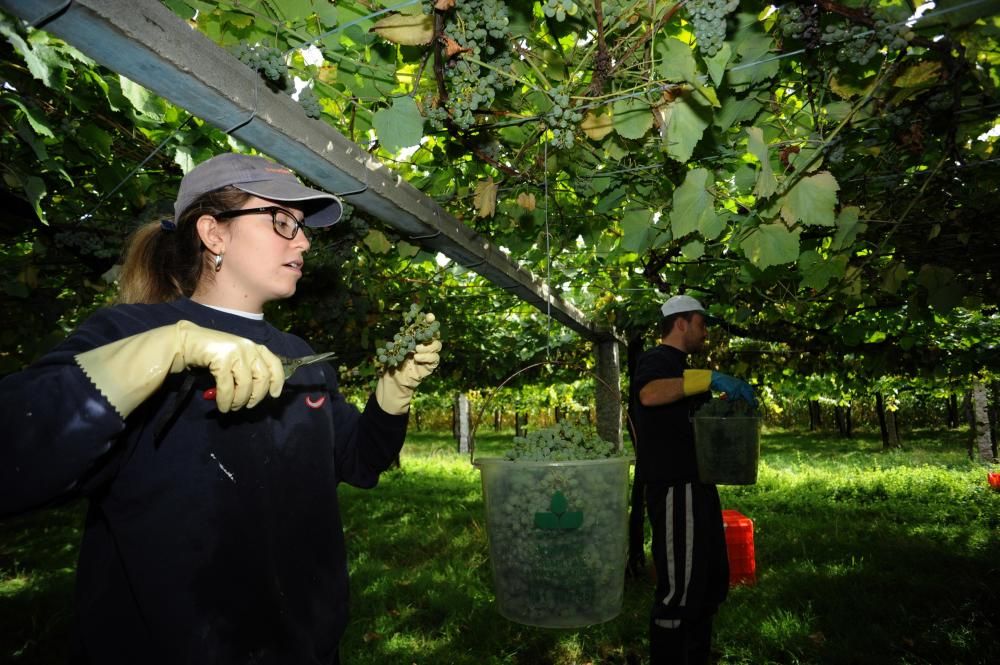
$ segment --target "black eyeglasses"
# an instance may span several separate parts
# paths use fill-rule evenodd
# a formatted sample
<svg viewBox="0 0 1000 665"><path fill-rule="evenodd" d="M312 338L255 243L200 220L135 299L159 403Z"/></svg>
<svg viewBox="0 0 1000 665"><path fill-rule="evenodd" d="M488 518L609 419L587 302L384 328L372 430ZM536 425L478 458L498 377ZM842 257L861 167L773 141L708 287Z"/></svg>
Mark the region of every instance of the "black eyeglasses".
<svg viewBox="0 0 1000 665"><path fill-rule="evenodd" d="M279 206L265 206L261 207L225 211L211 215L217 219L225 219L252 214L261 214L266 213L270 214L274 231L281 237L291 240L295 238L300 228L306 229L304 222L297 219L293 212ZM307 235L307 231L302 231Z"/></svg>

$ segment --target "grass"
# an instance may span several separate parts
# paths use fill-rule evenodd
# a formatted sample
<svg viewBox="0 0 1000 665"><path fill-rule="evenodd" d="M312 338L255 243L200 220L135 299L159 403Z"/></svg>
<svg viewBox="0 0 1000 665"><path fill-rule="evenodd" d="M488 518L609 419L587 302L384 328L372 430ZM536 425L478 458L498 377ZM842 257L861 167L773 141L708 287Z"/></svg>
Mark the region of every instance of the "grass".
<svg viewBox="0 0 1000 665"><path fill-rule="evenodd" d="M877 435L859 435L853 440L772 430L763 436L760 478L755 486L721 488L724 507L739 510L754 520L758 584L733 589L717 620L716 647L720 664L913 665L998 663L1000 535L1000 493L988 489L984 467L966 461L963 432L911 432L902 452L882 453ZM652 573L626 580L623 612L613 621L579 630L551 630L518 625L495 612L479 474L444 433L411 432L400 469L388 472L374 491L344 487L341 493L352 575L352 616L342 649L345 664L612 665L644 662ZM63 663L72 607L72 569L82 521L82 507L77 505L0 523L0 662ZM509 439L509 434L479 433L476 456L498 455Z"/></svg>

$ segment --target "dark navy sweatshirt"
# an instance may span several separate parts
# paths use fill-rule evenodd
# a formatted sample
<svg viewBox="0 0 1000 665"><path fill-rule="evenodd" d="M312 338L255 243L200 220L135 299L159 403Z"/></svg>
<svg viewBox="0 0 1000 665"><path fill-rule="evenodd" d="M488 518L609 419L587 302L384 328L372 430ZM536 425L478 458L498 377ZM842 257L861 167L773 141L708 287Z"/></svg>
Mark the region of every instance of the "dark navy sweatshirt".
<svg viewBox="0 0 1000 665"><path fill-rule="evenodd" d="M87 496L89 506L77 573L77 625L75 660L86 663L216 663L334 663L347 619L348 585L345 545L337 497L339 482L370 488L402 449L408 417L386 414L372 397L361 414L340 395L335 371L327 364L303 367L287 381L279 399L267 397L256 407L223 414L203 394L214 382L206 369L171 375L163 386L124 421L77 365L74 355L135 334L183 320L250 339L283 356L300 356L314 352L305 342L266 323L214 310L185 299L165 304L116 306L99 311L42 360L0 382L0 516L17 514L75 496ZM181 391L187 374L195 376L193 389Z"/></svg>

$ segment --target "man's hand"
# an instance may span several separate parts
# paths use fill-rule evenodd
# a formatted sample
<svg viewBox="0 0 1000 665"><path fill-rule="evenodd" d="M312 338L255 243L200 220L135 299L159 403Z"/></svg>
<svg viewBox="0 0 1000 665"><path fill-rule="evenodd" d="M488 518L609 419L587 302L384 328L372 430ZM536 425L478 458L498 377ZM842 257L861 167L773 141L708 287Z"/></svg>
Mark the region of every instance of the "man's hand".
<svg viewBox="0 0 1000 665"><path fill-rule="evenodd" d="M742 380L719 372L713 371L711 377L710 386L711 390L726 393L727 399L732 400L742 399L748 402L752 407L756 408L757 404L755 396L751 387L748 383Z"/></svg>

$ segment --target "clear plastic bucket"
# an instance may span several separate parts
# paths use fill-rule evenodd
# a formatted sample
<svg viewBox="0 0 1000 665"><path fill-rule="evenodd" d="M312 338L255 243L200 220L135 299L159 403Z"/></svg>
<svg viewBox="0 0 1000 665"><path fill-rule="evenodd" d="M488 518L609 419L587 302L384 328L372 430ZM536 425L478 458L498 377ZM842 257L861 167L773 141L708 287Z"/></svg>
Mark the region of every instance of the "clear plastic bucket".
<svg viewBox="0 0 1000 665"><path fill-rule="evenodd" d="M510 461L493 457L474 460L482 475L487 529L498 612L507 619L529 625L556 628L575 628L609 621L621 613L627 555L627 509L629 456L597 460L550 462Z"/></svg>
<svg viewBox="0 0 1000 665"><path fill-rule="evenodd" d="M737 485L750 485L756 483L758 468L760 445L760 417L693 417L696 455L700 480L707 483Z"/></svg>

